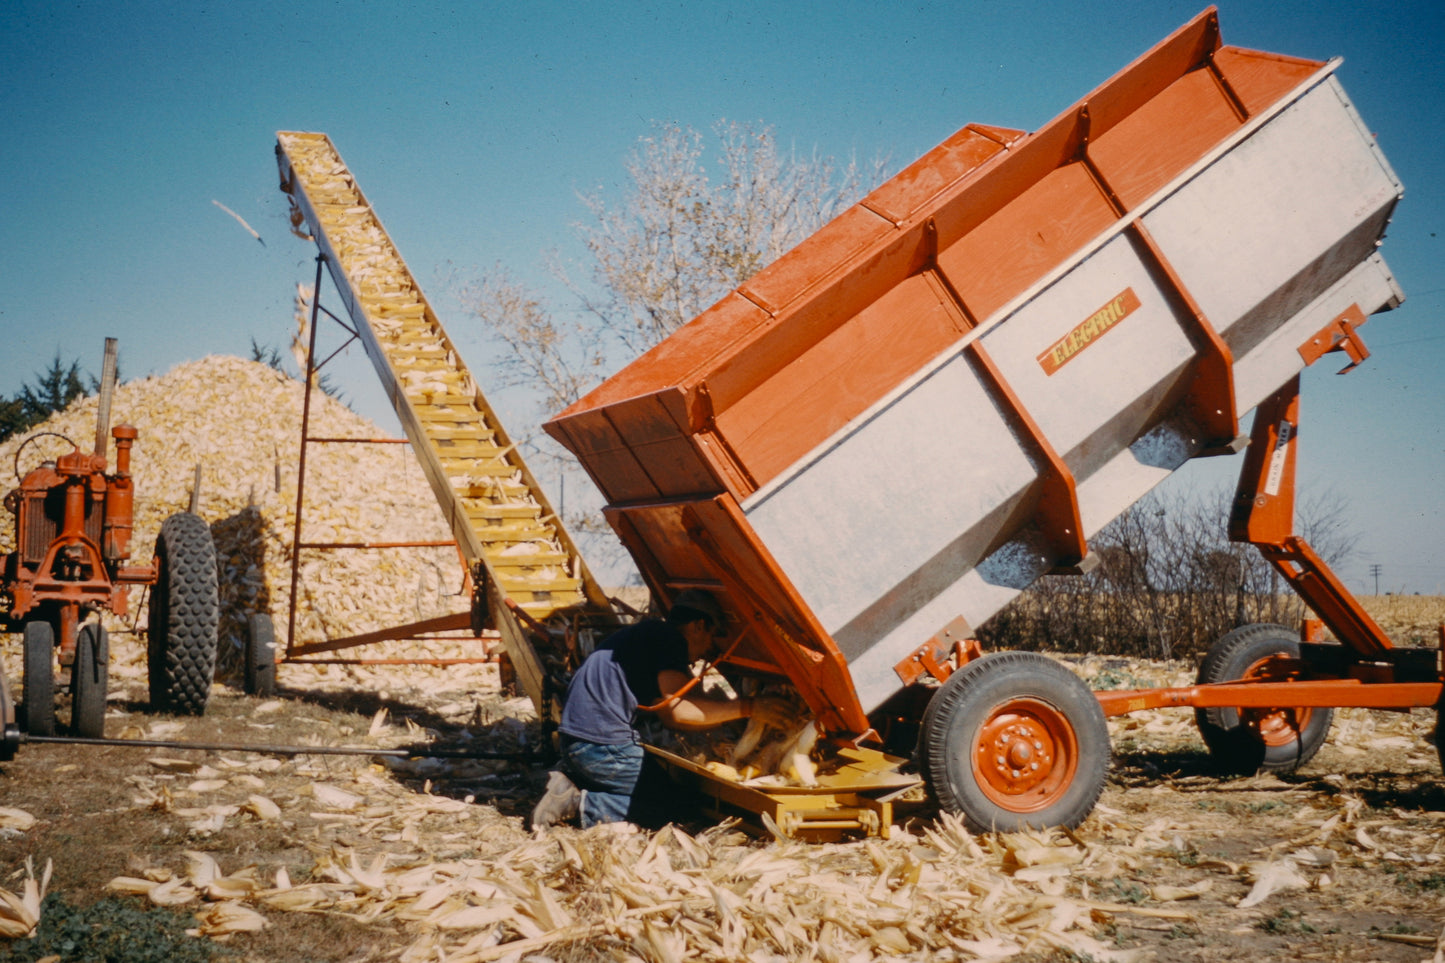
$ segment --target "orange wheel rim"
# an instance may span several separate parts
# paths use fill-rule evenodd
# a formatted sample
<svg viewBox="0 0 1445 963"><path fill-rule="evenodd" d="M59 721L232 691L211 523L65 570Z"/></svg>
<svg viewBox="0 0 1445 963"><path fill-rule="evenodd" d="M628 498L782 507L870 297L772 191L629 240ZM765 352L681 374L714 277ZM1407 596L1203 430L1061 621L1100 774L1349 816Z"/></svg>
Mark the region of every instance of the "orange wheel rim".
<svg viewBox="0 0 1445 963"><path fill-rule="evenodd" d="M1039 811L1057 802L1072 784L1078 764L1079 750L1077 737L1072 725L1059 709L1047 703L1031 699L1017 699L998 705L981 727L972 756L972 768L977 784L990 801L1009 811L1022 813Z"/></svg>
<svg viewBox="0 0 1445 963"><path fill-rule="evenodd" d="M1265 746L1272 747L1287 746L1299 741L1312 716L1312 709L1308 707L1286 707L1282 708L1243 708L1239 710L1240 721L1256 734ZM1256 662L1247 669L1241 678L1245 680L1275 677L1270 670L1270 664L1281 656L1270 656Z"/></svg>

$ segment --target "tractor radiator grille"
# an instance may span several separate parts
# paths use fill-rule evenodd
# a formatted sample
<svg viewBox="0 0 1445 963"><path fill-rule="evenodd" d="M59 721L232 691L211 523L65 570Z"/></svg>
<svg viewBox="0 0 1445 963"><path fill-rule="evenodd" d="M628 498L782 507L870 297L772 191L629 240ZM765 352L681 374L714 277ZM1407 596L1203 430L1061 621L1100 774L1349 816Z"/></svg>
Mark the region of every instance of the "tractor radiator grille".
<svg viewBox="0 0 1445 963"><path fill-rule="evenodd" d="M60 533L64 515L64 489L62 488L45 493L25 493L18 517L17 547L23 565L36 566L43 561L50 546ZM99 499L87 497L84 532L98 547L101 543L103 518L103 502Z"/></svg>

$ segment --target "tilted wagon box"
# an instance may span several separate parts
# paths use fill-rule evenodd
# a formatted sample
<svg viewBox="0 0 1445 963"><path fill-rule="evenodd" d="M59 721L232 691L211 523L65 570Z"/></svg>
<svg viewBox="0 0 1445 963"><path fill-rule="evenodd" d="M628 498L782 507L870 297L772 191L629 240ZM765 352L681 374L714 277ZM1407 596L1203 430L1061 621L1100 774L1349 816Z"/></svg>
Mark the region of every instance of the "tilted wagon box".
<svg viewBox="0 0 1445 963"><path fill-rule="evenodd" d="M1332 704L1435 705L1440 673L1388 655L1389 642L1292 531L1294 393L1299 371L1331 349L1364 357L1356 326L1404 298L1376 249L1402 188L1334 76L1338 65L1223 46L1211 7L1035 134L969 124L545 426L579 458L607 501L606 516L661 599L689 587L710 587L726 600L741 640L727 660L741 668L780 673L795 686L834 745L868 745L900 716L919 724L918 762L938 801L983 828L1078 823L1097 801L1110 755L1104 715L1160 704L1195 706L1215 753L1306 757L1299 719ZM1191 458L1243 450L1239 417L1260 405L1237 531L1259 544L1344 642L1318 660L1275 630L1227 639L1206 681L1236 684L1096 697L1059 663L1029 653L978 654L974 629L1043 574L1089 567L1088 538ZM1356 675L1416 686L1359 696ZM1268 532L1245 516L1268 503Z"/></svg>

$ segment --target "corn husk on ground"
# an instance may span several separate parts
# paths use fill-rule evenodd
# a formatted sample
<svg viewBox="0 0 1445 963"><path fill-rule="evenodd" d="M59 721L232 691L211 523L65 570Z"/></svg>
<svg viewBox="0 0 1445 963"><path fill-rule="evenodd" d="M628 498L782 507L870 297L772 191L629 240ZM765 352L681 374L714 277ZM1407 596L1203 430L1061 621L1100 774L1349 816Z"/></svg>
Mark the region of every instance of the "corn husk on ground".
<svg viewBox="0 0 1445 963"><path fill-rule="evenodd" d="M1292 893L1329 891L1341 866L1445 866L1445 849L1435 828L1404 830L1369 817L1363 798L1348 792L1300 800L1290 837L1235 861L1206 855L1217 832L1167 817L1102 808L1080 832L973 836L949 815L903 827L886 840L810 845L779 838L756 840L726 824L690 834L672 826L650 834L615 825L523 837L489 820L484 808L425 792L407 792L372 768L359 764L346 773L331 769L304 791L227 807L225 820L278 822L306 840L315 861L303 882L282 869L192 851L163 866L138 861L109 888L195 911L199 932L218 937L272 923L288 913L332 913L405 932L407 945L394 958L411 963L533 959L848 961L899 960L1004 960L1026 953L1121 961L1149 958L1111 944L1106 934L1123 918L1137 926L1184 927L1198 924L1201 898L1221 899L1241 921L1280 905ZM156 782L142 786L134 804L194 818L183 797L242 798L246 769L235 759L210 772L155 759ZM460 857L447 853L460 841L486 855ZM1172 883L1155 882L1165 866L1176 870Z"/></svg>
<svg viewBox="0 0 1445 963"><path fill-rule="evenodd" d="M1204 915L1228 913L1236 927L1285 910L1294 895L1329 893L1342 872L1442 874L1445 848L1440 821L1383 818L1342 776L1324 779L1342 788L1322 792L1267 777L1246 781L1258 793L1288 799L1288 829L1282 837L1228 859L1214 856L1222 830L1190 803L1218 779L1150 781L1122 798L1107 799L1079 831L974 837L953 817L928 815L895 829L890 838L818 845L744 833L734 825L638 832L627 827L563 828L528 837L519 818L502 816L486 801L508 763L466 760L369 761L364 757L250 757L242 754L151 752L144 771L126 778L131 808L175 823L176 852L146 852L108 870L109 889L193 914L196 935L225 940L284 923L290 914L333 914L398 936L390 958L410 962L516 959L860 961L1091 958L1097 961L1159 959L1114 944L1109 934L1125 921L1136 930L1198 927ZM369 727L339 728L316 708L281 699L261 701L228 696L241 740L256 738L284 714L299 714L315 744L386 746L412 743L426 734L379 711ZM1350 714L1334 740L1335 747L1369 755L1410 743L1425 753L1423 718ZM224 842L249 831L282 835L310 859L235 856ZM1142 713L1139 727L1115 730L1115 740L1178 746L1179 737L1163 713ZM184 721L125 714L121 736L175 738ZM471 735L493 749L516 749L524 729L496 717ZM34 817L14 808L0 811L0 831L34 833ZM435 709L465 735L466 693L450 689L458 704ZM1183 668L1130 663L1128 675L1168 680ZM526 715L526 701L512 698L494 711Z"/></svg>
<svg viewBox="0 0 1445 963"><path fill-rule="evenodd" d="M447 861L366 853L340 845L317 853L316 882L295 885L285 873L265 880L256 866L236 867L228 875L206 854L190 853L185 868L158 867L111 881L111 889L145 896L157 904L197 906L205 925L258 926L277 912L345 912L368 922L401 924L416 935L400 961L486 961L571 944L587 944L613 959L678 960L848 960L957 958L1002 959L1032 948L1059 948L1101 960L1128 959L1091 935L1096 916L1120 909L1088 896L1062 897L1063 883L1073 872L1093 872L1103 855L1062 837L1019 836L982 840L972 837L953 819L932 827L882 843L810 846L783 841L757 847L726 825L694 836L672 827L649 835L614 826L531 840L491 859Z"/></svg>
<svg viewBox="0 0 1445 963"><path fill-rule="evenodd" d="M23 937L33 934L40 921L42 905L51 876L51 865L47 863L40 880L36 880L33 862L27 861L22 892L17 894L0 887L0 937L9 938ZM17 813L27 816L23 811L9 810L12 814Z"/></svg>

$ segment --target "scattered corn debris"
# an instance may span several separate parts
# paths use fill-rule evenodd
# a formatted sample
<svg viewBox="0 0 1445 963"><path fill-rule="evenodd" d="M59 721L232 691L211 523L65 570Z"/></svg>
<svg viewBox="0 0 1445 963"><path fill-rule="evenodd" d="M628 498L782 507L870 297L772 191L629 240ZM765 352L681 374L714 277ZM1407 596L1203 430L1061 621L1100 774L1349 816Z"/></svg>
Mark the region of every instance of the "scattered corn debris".
<svg viewBox="0 0 1445 963"><path fill-rule="evenodd" d="M25 864L25 880L22 894L17 894L0 887L0 937L11 938L28 936L34 933L39 924L41 915L41 905L46 893L52 873L52 864L48 859L40 880L35 879L32 857L27 857Z"/></svg>

